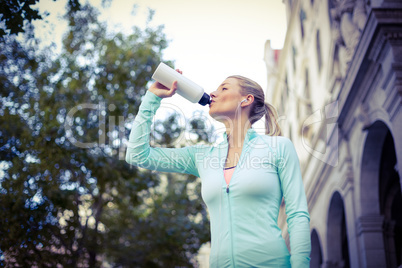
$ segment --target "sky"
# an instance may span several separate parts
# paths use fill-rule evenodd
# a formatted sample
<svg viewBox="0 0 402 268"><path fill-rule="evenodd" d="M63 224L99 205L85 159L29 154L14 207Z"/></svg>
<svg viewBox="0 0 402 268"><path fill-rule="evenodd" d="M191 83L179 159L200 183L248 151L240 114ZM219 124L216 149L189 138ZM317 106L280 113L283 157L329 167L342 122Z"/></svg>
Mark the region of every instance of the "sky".
<svg viewBox="0 0 402 268"><path fill-rule="evenodd" d="M170 43L164 54L164 60L174 60L175 66L183 71L183 75L203 87L206 93L214 91L227 76L237 74L251 78L260 84L265 91L267 83L267 71L263 60L265 42L271 39L271 46L275 49L282 48L286 33L286 20L285 7L281 0L155 0L112 0L110 6L106 9L101 8L101 0L89 0L91 4L102 9L100 19L108 22L109 26L115 29L129 34L134 25L144 27L149 8L153 9L155 13L151 25L165 25L164 31ZM66 0L41 0L38 5L40 11L50 11L50 16L46 19L50 23L38 22L37 27L41 33L43 40L48 43L54 43L59 46L66 23L58 21L58 17L62 16L65 12ZM188 101L177 94L171 98L162 101L167 108L178 109L185 115L190 115L195 111L200 111L208 113L208 108Z"/></svg>

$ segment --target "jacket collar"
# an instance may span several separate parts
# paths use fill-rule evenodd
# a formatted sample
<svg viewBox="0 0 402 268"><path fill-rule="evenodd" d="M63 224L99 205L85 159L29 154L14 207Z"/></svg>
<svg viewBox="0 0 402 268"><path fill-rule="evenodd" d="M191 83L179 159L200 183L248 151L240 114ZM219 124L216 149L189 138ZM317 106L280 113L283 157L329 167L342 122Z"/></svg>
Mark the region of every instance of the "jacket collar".
<svg viewBox="0 0 402 268"><path fill-rule="evenodd" d="M226 132L225 131L222 135L223 137L223 141L218 145L219 153L220 164L220 168L223 169L226 160L228 147L229 145ZM254 129L250 128L247 131L246 136L244 140L243 149L246 153L250 148L250 144L254 138L258 136L259 135ZM242 157L241 156L237 165L241 165Z"/></svg>

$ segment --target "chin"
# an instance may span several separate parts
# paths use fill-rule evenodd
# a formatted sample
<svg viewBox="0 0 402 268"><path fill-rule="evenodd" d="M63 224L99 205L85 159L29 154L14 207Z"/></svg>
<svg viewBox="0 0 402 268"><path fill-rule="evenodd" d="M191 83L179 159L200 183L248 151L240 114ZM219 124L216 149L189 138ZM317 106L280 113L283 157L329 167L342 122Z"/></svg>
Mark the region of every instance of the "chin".
<svg viewBox="0 0 402 268"><path fill-rule="evenodd" d="M216 117L217 117L216 113L212 112L214 111L209 110L209 114L213 119L217 120Z"/></svg>
<svg viewBox="0 0 402 268"><path fill-rule="evenodd" d="M223 117L218 114L209 112L209 115L215 120L221 123L222 123L224 122Z"/></svg>

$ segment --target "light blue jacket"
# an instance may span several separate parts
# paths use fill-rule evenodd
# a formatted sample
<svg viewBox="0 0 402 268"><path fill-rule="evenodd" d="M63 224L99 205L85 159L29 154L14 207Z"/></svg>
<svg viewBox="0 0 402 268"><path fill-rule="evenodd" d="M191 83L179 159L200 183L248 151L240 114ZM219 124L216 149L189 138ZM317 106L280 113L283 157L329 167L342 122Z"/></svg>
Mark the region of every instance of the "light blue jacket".
<svg viewBox="0 0 402 268"><path fill-rule="evenodd" d="M211 225L211 244L210 267L295 267L300 268L309 266L311 245L310 241L309 214L297 154L291 141L287 138L260 135L250 128L247 133L240 158L228 186L225 181L223 171L224 164L227 156L228 146L226 132L222 143L214 145L197 145L180 148L166 148L150 147L149 138L153 116L160 105L161 98L151 92L147 91L140 106L139 112L134 121L130 135L126 156L126 161L130 164L152 170L191 174L201 178L202 184L202 197L208 208ZM285 200L291 255L288 250L277 222L282 196Z"/></svg>

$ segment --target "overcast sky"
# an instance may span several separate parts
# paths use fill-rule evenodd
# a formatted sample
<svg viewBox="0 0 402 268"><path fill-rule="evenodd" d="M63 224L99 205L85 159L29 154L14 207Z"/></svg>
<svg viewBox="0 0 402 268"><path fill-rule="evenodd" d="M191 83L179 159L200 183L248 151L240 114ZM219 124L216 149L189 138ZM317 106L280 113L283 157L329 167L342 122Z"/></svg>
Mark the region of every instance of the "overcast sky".
<svg viewBox="0 0 402 268"><path fill-rule="evenodd" d="M265 42L269 39L273 48L280 49L283 45L286 32L286 20L285 7L281 0L173 0L113 0L108 9L102 9L101 20L106 20L110 26L129 34L133 25L144 26L148 8L155 10L155 14L152 25L165 25L165 33L171 42L165 52L165 59L174 60L176 67L181 69L184 75L204 88L207 93L213 92L228 75L239 74L253 79L266 89L267 80L265 64L263 60ZM66 24L57 21L57 17L65 13L66 0L41 0L38 5L41 11L48 10L51 14L48 19L50 23L44 29L43 34L47 42L54 42L60 45L61 33L65 30ZM208 107L202 107L197 104L192 104L177 94L171 98L163 100L163 104L179 107L187 115L191 115L194 110L208 111ZM101 0L89 0L94 6L101 7ZM53 34L48 34L50 29Z"/></svg>

